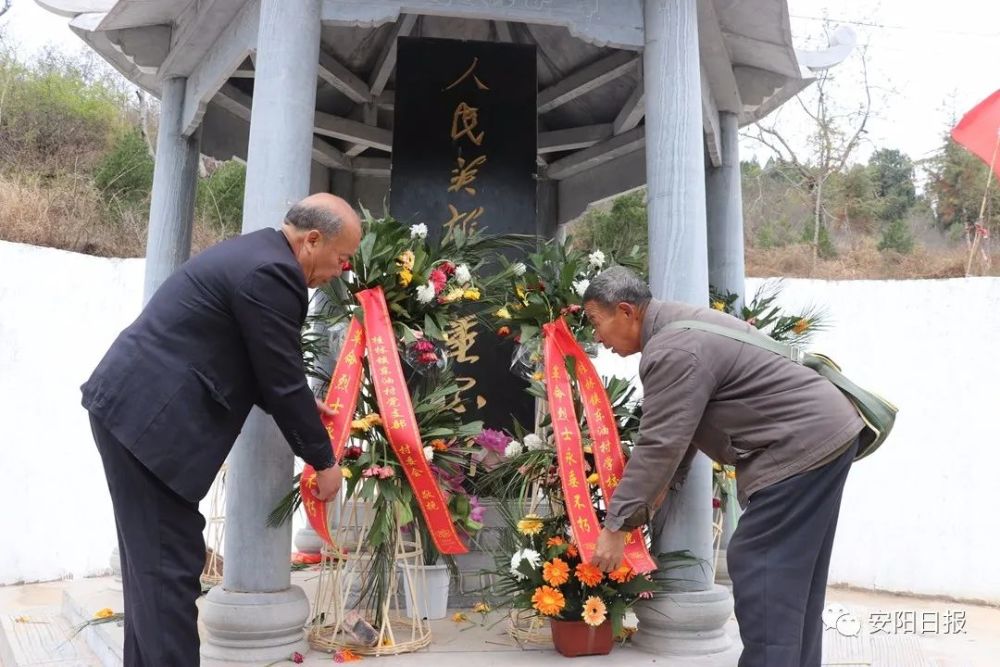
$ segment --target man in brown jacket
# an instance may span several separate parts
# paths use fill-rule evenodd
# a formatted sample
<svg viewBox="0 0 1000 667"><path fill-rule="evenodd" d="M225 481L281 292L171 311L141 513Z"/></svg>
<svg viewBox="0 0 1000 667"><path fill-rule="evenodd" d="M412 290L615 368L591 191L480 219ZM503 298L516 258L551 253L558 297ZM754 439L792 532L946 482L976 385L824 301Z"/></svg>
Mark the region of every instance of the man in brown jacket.
<svg viewBox="0 0 1000 667"><path fill-rule="evenodd" d="M850 402L828 381L810 369L768 351L720 335L692 329L671 328L671 322L697 320L748 331L749 324L713 309L653 300L647 284L629 270L614 266L595 278L586 291L583 305L601 343L623 357L641 351L640 374L645 396L639 436L612 501L596 548L595 563L607 572L621 565L627 530L645 524L673 486L681 483L698 449L717 462L736 466L738 499L745 510L726 552L743 646L739 667L819 667L821 658L822 614L831 552L844 483L858 446L857 437L864 425Z"/></svg>

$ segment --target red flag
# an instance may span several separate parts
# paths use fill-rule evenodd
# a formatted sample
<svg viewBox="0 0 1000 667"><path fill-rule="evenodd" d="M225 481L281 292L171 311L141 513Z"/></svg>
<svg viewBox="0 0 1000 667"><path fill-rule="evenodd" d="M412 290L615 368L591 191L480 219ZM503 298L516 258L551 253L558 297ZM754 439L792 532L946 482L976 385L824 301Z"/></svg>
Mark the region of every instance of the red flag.
<svg viewBox="0 0 1000 667"><path fill-rule="evenodd" d="M992 164L993 174L1000 179L1000 111L1000 90L998 90L967 113L950 133L953 139L985 162L988 166Z"/></svg>

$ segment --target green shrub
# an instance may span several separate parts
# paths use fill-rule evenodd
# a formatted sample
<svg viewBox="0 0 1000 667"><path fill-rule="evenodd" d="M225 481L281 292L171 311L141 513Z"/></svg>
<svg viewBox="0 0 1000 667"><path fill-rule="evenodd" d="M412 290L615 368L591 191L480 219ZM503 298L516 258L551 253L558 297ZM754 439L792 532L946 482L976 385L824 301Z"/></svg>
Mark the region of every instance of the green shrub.
<svg viewBox="0 0 1000 667"><path fill-rule="evenodd" d="M908 254L913 251L914 241L911 231L906 223L903 219L897 219L884 225L881 233L881 237L877 247L879 251L891 250L904 254Z"/></svg>
<svg viewBox="0 0 1000 667"><path fill-rule="evenodd" d="M246 170L243 164L230 160L217 169L207 178L200 181L198 186L196 210L197 215L225 236L236 234L241 228Z"/></svg>
<svg viewBox="0 0 1000 667"><path fill-rule="evenodd" d="M138 210L147 209L152 186L154 164L142 135L136 128L119 135L111 151L100 161L94 177L95 183L110 211L120 214L125 209Z"/></svg>

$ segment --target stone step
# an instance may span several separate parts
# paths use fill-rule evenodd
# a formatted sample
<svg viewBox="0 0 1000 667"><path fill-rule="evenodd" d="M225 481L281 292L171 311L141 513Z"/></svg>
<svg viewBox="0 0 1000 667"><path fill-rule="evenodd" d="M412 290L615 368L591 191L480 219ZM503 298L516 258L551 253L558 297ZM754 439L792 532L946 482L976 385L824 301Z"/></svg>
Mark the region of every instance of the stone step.
<svg viewBox="0 0 1000 667"><path fill-rule="evenodd" d="M92 618L98 610L108 608L120 613L123 609L123 595L119 585L110 577L76 580L66 588L63 594L62 615L70 624L79 625ZM97 663L103 667L122 667L123 661L124 629L117 623L112 622L84 627L80 634L97 659Z"/></svg>
<svg viewBox="0 0 1000 667"><path fill-rule="evenodd" d="M29 610L3 615L0 619L0 665L7 667L103 667L94 653L90 651L83 637L74 634L76 628L54 607L34 607Z"/></svg>

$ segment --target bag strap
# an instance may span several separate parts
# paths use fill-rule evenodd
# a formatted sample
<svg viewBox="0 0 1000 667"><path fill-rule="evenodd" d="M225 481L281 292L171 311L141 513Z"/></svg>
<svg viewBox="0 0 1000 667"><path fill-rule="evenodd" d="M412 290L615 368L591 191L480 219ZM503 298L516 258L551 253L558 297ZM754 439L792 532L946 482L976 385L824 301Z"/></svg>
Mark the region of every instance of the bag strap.
<svg viewBox="0 0 1000 667"><path fill-rule="evenodd" d="M743 331L705 322L693 320L682 320L669 323L666 328L673 329L693 329L708 332L726 337L769 351L799 364L804 362L805 352L801 347L794 345L786 345L775 340L755 328L748 331Z"/></svg>

